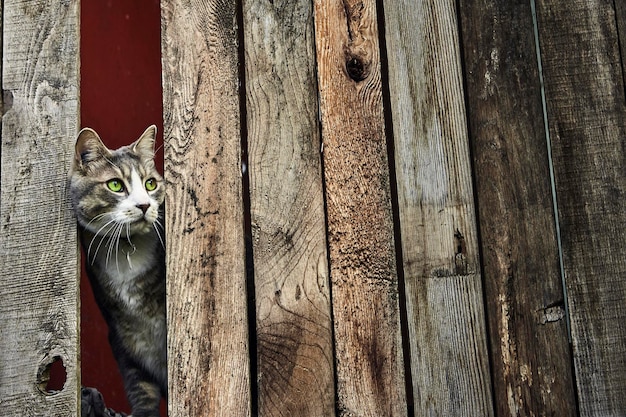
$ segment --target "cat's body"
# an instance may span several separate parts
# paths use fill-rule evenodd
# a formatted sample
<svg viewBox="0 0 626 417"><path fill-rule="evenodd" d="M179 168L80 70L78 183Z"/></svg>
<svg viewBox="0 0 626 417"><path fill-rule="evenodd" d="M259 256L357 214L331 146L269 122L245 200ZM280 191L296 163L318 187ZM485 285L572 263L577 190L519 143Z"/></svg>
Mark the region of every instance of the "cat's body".
<svg viewBox="0 0 626 417"><path fill-rule="evenodd" d="M80 133L76 145L76 153L70 176L70 192L75 213L78 220L81 241L86 257L85 263L95 298L109 328L109 341L123 377L126 393L132 408L133 417L158 416L160 399L167 394L166 338L164 252L163 232L160 221L163 217L164 185L161 177L156 170L153 161L155 127L151 125L135 143L116 150L107 149L93 130L84 128Z"/></svg>

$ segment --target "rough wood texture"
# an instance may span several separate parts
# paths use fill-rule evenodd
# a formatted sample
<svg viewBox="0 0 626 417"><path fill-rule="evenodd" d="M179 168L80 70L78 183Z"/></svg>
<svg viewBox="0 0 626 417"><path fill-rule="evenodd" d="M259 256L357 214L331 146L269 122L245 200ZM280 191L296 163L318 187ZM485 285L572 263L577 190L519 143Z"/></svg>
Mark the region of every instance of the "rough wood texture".
<svg viewBox="0 0 626 417"><path fill-rule="evenodd" d="M464 103L455 2L438 0L418 2L388 0L384 2L386 36L389 65L390 98L394 131L396 169L406 291L408 324L411 349L411 363L415 409L418 415L446 416L459 415L492 416L490 382L479 258Z"/></svg>
<svg viewBox="0 0 626 417"><path fill-rule="evenodd" d="M2 81L4 89L5 107L2 121L0 231L0 336L0 414L6 416L76 416L79 412L78 319L78 258L75 220L72 215L67 192L67 177L78 127L78 1L33 1L27 2L4 0L4 49ZM65 385L59 393L46 392L47 370L56 357L62 359L67 374Z"/></svg>
<svg viewBox="0 0 626 417"><path fill-rule="evenodd" d="M167 264L169 391L169 416L246 416L250 414L249 366L241 171L240 117L238 87L238 54L235 9L235 2L162 0L162 54L164 109L165 175L168 187L166 229L168 240L166 260Z"/></svg>
<svg viewBox="0 0 626 417"><path fill-rule="evenodd" d="M324 174L326 186L327 215L336 348L338 407L341 416L398 416L407 414L394 239L386 140L383 116L380 63L376 9L374 1L318 1L314 2L323 145Z"/></svg>
<svg viewBox="0 0 626 417"><path fill-rule="evenodd" d="M491 0L462 0L461 11L467 82L469 119L471 131L481 231L486 303L489 321L496 414L500 416L576 416L576 406L559 259L550 177L550 171L531 8L528 1L503 2Z"/></svg>
<svg viewBox="0 0 626 417"><path fill-rule="evenodd" d="M259 416L333 416L335 411L332 329L322 186L315 65L312 6L309 1L293 0L278 3L247 1L243 3L249 157L250 194L256 300Z"/></svg>
<svg viewBox="0 0 626 417"><path fill-rule="evenodd" d="M622 69L622 73L626 73L626 62L623 57L626 57L626 2L620 1L615 1L614 4L616 16L617 32L619 36L619 41Z"/></svg>
<svg viewBox="0 0 626 417"><path fill-rule="evenodd" d="M537 1L537 11L547 102L548 120L553 153L562 241L564 269L567 284L571 321L574 360L581 416L621 416L626 415L626 316L624 301L626 297L626 241L623 237L626 226L624 199L626 192L626 150L623 143L626 133L626 113L623 78L614 6L614 2L577 0L565 3Z"/></svg>

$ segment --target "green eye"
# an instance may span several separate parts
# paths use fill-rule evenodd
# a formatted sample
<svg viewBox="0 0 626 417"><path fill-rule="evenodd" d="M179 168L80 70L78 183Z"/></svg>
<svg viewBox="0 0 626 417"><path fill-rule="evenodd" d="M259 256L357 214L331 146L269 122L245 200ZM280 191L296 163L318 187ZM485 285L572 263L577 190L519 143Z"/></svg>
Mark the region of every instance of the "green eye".
<svg viewBox="0 0 626 417"><path fill-rule="evenodd" d="M157 187L157 181L153 178L149 178L151 179L146 180L145 185L146 190L149 191L154 191Z"/></svg>
<svg viewBox="0 0 626 417"><path fill-rule="evenodd" d="M111 179L106 183L108 188L112 191L115 192L123 192L125 188L124 187L123 182L119 179Z"/></svg>

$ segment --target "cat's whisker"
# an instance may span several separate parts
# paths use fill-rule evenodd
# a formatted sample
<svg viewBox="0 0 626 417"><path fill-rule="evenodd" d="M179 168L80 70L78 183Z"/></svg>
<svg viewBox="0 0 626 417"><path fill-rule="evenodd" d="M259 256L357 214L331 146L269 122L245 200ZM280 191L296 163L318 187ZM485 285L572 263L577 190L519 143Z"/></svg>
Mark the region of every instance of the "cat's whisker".
<svg viewBox="0 0 626 417"><path fill-rule="evenodd" d="M134 269L133 268L130 256L136 251L136 246L131 242L130 237L130 225L128 222L126 225L126 236L128 241L132 248L132 252L127 252L126 256L129 266L130 269Z"/></svg>
<svg viewBox="0 0 626 417"><path fill-rule="evenodd" d="M121 234L123 229L123 224L120 224L120 225L117 232L115 241L116 245L116 253L115 258L116 262L116 266L119 274L119 250Z"/></svg>
<svg viewBox="0 0 626 417"><path fill-rule="evenodd" d="M123 226L121 224L117 223L114 230L109 236L107 247L107 254L105 262L105 266L108 267L108 263L113 253L113 247L115 246L116 250L116 254L115 258L117 267L119 273L119 267L117 259L118 259L117 253L119 245L119 240L120 230Z"/></svg>
<svg viewBox="0 0 626 417"><path fill-rule="evenodd" d="M159 228L163 229L163 227L159 221L158 219L153 223L153 227L157 235L163 249L165 249L165 244L162 236L160 232L159 233Z"/></svg>
<svg viewBox="0 0 626 417"><path fill-rule="evenodd" d="M93 222L101 219L111 214L107 212L94 216L86 225L86 227L89 227Z"/></svg>
<svg viewBox="0 0 626 417"><path fill-rule="evenodd" d="M94 235L92 239L88 248L87 255L89 259L91 253L91 249L95 239L99 237L99 241L92 259L90 264L93 265L96 259L97 255L104 240L107 236L109 232L115 228L116 224L114 220L110 220L110 221L104 224ZM101 235L100 232L107 227L107 230Z"/></svg>
<svg viewBox="0 0 626 417"><path fill-rule="evenodd" d="M110 258L111 248L112 244L116 231L117 227L118 229L118 225L117 223L112 227L112 231L106 235L103 239L103 241L106 237L106 250L105 263L105 267L108 267L108 262Z"/></svg>

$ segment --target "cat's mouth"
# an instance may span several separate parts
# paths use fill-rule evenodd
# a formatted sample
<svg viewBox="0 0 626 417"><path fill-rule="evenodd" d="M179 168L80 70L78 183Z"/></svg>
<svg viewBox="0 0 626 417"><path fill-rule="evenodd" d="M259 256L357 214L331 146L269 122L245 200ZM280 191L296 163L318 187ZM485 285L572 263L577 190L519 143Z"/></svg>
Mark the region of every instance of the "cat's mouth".
<svg viewBox="0 0 626 417"><path fill-rule="evenodd" d="M152 230L154 226L154 222L150 220L144 216L134 221L130 225L131 233L146 233Z"/></svg>

